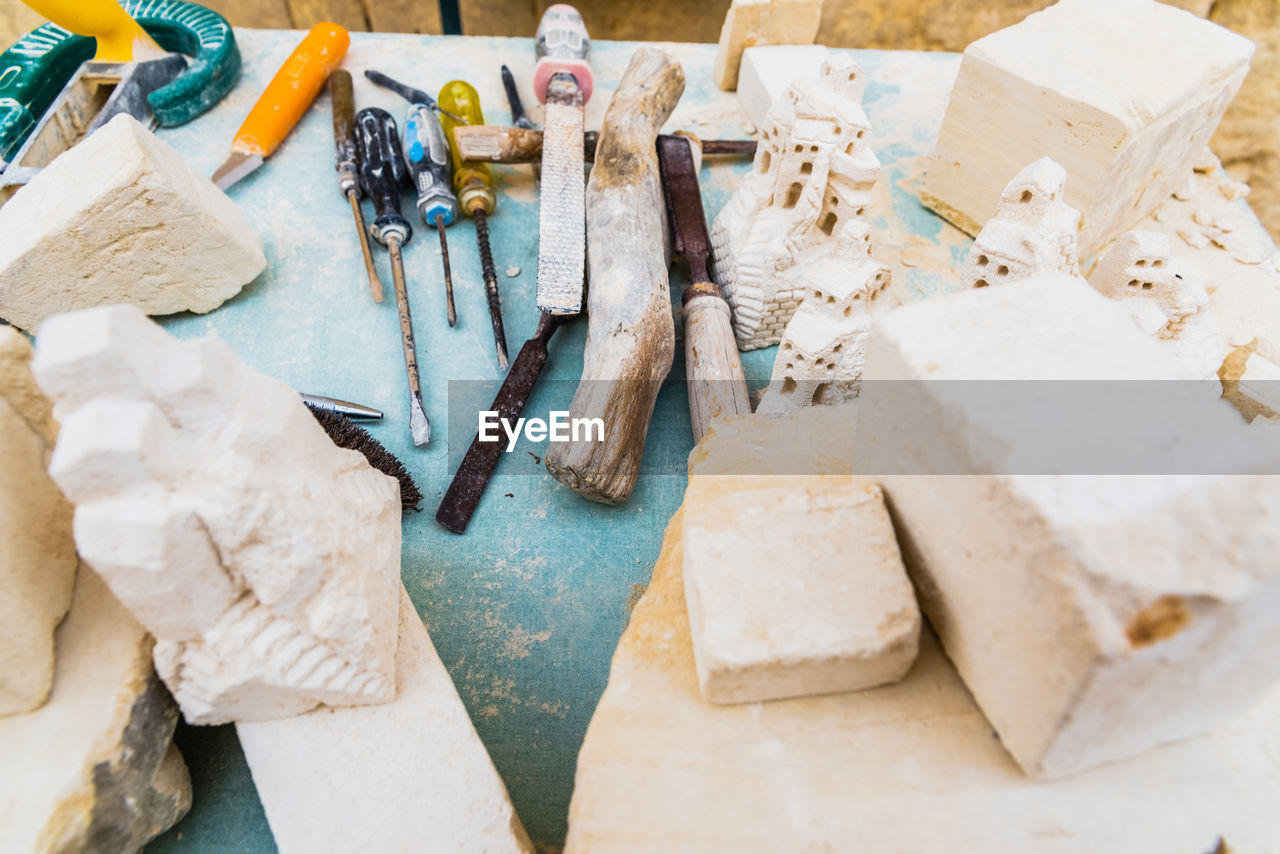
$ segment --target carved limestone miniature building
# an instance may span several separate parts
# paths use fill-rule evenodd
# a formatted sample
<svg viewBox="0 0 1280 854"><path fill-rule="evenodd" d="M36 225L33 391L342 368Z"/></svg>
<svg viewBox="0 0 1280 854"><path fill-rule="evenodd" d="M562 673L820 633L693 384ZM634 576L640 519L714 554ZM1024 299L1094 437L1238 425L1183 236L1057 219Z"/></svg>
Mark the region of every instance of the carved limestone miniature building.
<svg viewBox="0 0 1280 854"><path fill-rule="evenodd" d="M1202 379L1215 378L1228 351L1226 338L1209 307L1209 295L1204 286L1189 275L1172 255L1168 236L1159 232L1131 231L1121 236L1102 258L1089 278L1089 283L1106 296L1119 303L1141 329L1166 347L1187 366L1193 378Z"/></svg>
<svg viewBox="0 0 1280 854"><path fill-rule="evenodd" d="M740 350L752 350L777 344L813 278L810 263L848 222L864 217L881 164L869 145L870 124L860 104L866 81L865 72L845 54L826 61L819 81L797 80L770 110L759 136L760 142L751 173L716 219L712 232L715 274L734 312L734 331Z"/></svg>
<svg viewBox="0 0 1280 854"><path fill-rule="evenodd" d="M774 365L771 382L757 410L766 414L782 414L803 406L839 404L858 396L864 358L864 347L873 312L898 303L889 287L890 270L871 256L869 230L865 224L855 220L844 225L835 242L827 244L824 256L811 262L812 275L800 307L787 326Z"/></svg>
<svg viewBox="0 0 1280 854"><path fill-rule="evenodd" d="M1001 196L995 216L982 228L968 254L960 275L960 290L1006 284L1041 273L1056 271L1078 276L1077 235L1081 215L1062 200L1066 174L1062 166L1048 158L1041 158L1022 169L1006 186Z"/></svg>

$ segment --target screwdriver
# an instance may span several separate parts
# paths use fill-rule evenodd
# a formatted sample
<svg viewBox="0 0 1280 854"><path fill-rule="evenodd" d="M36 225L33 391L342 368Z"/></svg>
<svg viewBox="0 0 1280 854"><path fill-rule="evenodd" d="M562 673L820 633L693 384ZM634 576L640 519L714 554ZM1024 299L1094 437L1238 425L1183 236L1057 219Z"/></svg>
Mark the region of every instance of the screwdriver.
<svg viewBox="0 0 1280 854"><path fill-rule="evenodd" d="M366 267L368 283L374 300L381 303L383 297L382 285L375 268L365 222L359 201L361 190L358 178L358 162L354 129L354 102L352 78L349 72L340 69L333 72L330 79L336 157L335 164L339 177L339 188L350 203L357 228L361 248Z"/></svg>
<svg viewBox="0 0 1280 854"><path fill-rule="evenodd" d="M476 234L498 361L501 371L508 368L508 356L496 274L491 251L487 220L497 206L491 171L487 165L464 163L453 140L453 130L460 125L446 114L441 121L450 144L453 170L453 186L462 210L473 218ZM484 121L478 94L472 86L464 81L456 80L448 83L441 89L438 98L440 105L463 117L468 124L483 125Z"/></svg>
<svg viewBox="0 0 1280 854"><path fill-rule="evenodd" d="M449 147L439 120L433 111L439 108L435 101L426 93L397 82L376 71L366 71L366 76L372 81L399 94L411 103L406 113L403 153L410 175L410 182L417 192L417 208L424 223L435 228L439 234L447 303L447 317L450 327L455 326L457 318L445 228L458 217L458 202L452 191ZM465 123L459 116L449 115L453 119Z"/></svg>
<svg viewBox="0 0 1280 854"><path fill-rule="evenodd" d="M523 129L533 129L534 125L527 115L521 102L513 75L509 68L504 63L501 67L501 77L507 97L512 118L512 123L515 127ZM482 124L482 122L471 122L471 124Z"/></svg>
<svg viewBox="0 0 1280 854"><path fill-rule="evenodd" d="M399 317L401 335L410 393L410 427L414 445L421 446L429 443L430 427L422 402L419 373L401 249L412 237L412 228L401 212L400 201L401 186L406 177L406 169L401 157L398 132L394 118L384 110L377 108L365 108L356 115L356 138L360 168L360 178L364 191L374 204L376 216L370 230L374 238L389 249Z"/></svg>

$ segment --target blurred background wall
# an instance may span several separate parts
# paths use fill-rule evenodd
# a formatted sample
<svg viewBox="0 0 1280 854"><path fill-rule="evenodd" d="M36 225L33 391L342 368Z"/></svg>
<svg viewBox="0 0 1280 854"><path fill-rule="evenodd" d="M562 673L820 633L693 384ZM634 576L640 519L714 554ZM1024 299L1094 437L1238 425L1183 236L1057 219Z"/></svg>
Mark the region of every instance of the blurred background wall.
<svg viewBox="0 0 1280 854"><path fill-rule="evenodd" d="M1213 147L1233 176L1251 185L1250 203L1274 236L1280 236L1280 0L1165 0L1246 35L1258 45L1250 75L1214 139ZM532 36L543 9L555 0L445 0L443 6L435 0L202 0L203 4L222 13L234 26L305 29L322 20L332 20L350 29L392 32L441 33L448 26L470 35ZM1009 25L1050 4L1053 0L826 0L818 42L834 47L959 51L976 38ZM593 38L604 39L703 42L716 42L730 0L577 0ZM16 0L0 0L0 45L7 45L42 20Z"/></svg>

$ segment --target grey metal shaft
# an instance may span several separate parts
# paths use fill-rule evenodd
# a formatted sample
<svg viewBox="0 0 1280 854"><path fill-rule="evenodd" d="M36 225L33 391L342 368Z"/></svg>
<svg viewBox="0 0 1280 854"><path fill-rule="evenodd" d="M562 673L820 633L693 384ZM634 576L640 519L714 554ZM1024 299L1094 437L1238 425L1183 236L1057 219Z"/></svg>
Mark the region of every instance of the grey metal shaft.
<svg viewBox="0 0 1280 854"><path fill-rule="evenodd" d="M428 444L430 437L430 425L423 406L411 315L405 279L400 237L393 234L388 237L387 243L391 258L391 262L410 396L410 420L411 434L415 445L420 446Z"/></svg>
<svg viewBox="0 0 1280 854"><path fill-rule="evenodd" d="M357 192L353 189L346 193L351 206L358 231L360 244L366 268L366 273L371 293L375 302L381 302L383 298L383 291L382 284L376 270L369 240L368 230L360 206Z"/></svg>

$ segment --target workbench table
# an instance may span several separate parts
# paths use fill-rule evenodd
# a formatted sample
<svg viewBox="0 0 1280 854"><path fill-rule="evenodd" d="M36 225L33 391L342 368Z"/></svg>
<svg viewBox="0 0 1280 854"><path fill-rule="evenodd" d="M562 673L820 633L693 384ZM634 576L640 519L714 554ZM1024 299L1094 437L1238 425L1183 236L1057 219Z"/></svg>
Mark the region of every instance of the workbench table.
<svg viewBox="0 0 1280 854"><path fill-rule="evenodd" d="M323 95L276 154L256 173L230 189L265 241L269 270L228 303L209 315L165 318L163 324L181 338L216 332L253 366L304 391L361 402L387 412L371 433L407 464L425 496L421 512L404 517L403 578L532 839L545 851L562 846L578 748L608 676L611 656L631 609L645 588L668 520L683 498L686 457L692 446L681 349L654 412L640 483L627 504L611 508L586 501L554 481L539 462L543 447L522 445L504 458L466 535L457 537L435 524L434 511L475 431L476 409L487 408L499 381L472 225L468 219L448 230L459 317L457 329L447 328L437 236L418 224L405 256L427 412L434 426L432 444L419 450L409 440L406 382L386 252L376 249L388 296L381 305L369 297L349 209L336 188L329 99ZM959 59L955 54L851 51L870 75L865 104L883 169L872 220L874 252L893 269L895 290L907 301L948 289L971 240L923 208L912 193L933 143ZM355 74L357 107L380 106L403 116L404 103L362 78L370 67L433 93L449 79L463 77L478 88L490 124L510 121L498 74L501 63L511 66L535 124L542 118L530 85L534 57L531 40L356 33L344 65ZM275 847L232 727L181 728L176 739L192 771L195 804L186 820L148 847L150 852L271 851ZM536 326L537 194L530 167L495 167L500 199L490 225L511 357ZM158 132L206 174L218 167L240 122L301 33L237 30L244 58L243 80L221 105L188 126ZM667 129L689 129L706 138L748 136L755 130L733 96L712 84L713 45L663 44L682 63L689 82ZM547 369L524 414L542 416L567 406L579 376L587 322L578 320L555 336ZM595 129L636 44L597 42L592 48L597 90L587 109L587 127ZM706 213L713 218L727 200L749 161L706 158L701 172ZM769 379L775 348L743 354L750 386L757 389ZM687 282L687 271L678 266L671 277L674 301ZM423 766L423 776L449 771Z"/></svg>

